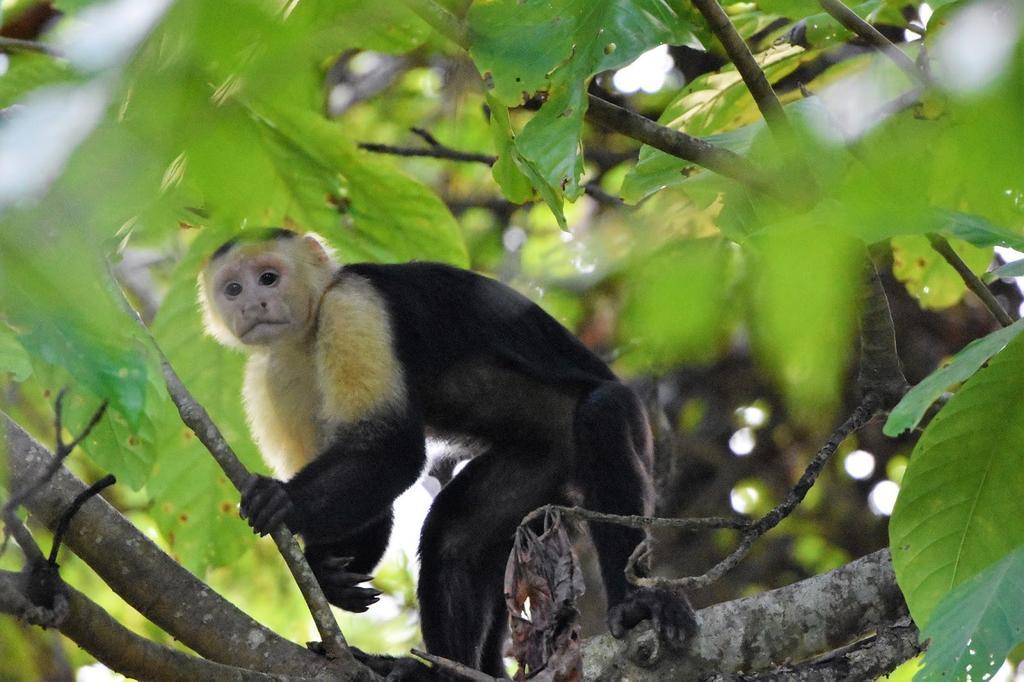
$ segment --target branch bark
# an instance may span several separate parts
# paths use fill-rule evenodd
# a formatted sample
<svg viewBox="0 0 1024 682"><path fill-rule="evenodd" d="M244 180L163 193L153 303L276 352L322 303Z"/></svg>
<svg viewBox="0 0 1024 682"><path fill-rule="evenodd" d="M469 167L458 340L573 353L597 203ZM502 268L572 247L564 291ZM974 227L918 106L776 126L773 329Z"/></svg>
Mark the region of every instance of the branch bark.
<svg viewBox="0 0 1024 682"><path fill-rule="evenodd" d="M907 618L906 606L895 580L888 550L880 550L831 572L758 595L711 606L698 612L700 629L688 648L681 652L659 647L651 632L635 632L622 642L605 635L588 639L584 645L584 677L588 680L628 679L637 682L671 679L700 679L716 674L749 673L776 669L779 661L798 661L812 658L870 635ZM897 647L891 657L904 660L917 652Z"/></svg>
<svg viewBox="0 0 1024 682"><path fill-rule="evenodd" d="M57 629L110 668L129 677L148 680L205 679L245 682L262 682L281 678L266 673L256 672L210 661L148 640L133 633L116 621L104 610L80 592L68 587L69 607L67 614ZM31 605L19 590L20 574L0 570L0 611L20 617Z"/></svg>
<svg viewBox="0 0 1024 682"><path fill-rule="evenodd" d="M92 498L84 505L71 522L65 540L66 546L93 568L108 585L148 619L205 658L230 665L273 674L285 674L313 677L333 676L349 679L366 679L366 669L356 663L333 662L281 637L252 619L213 591L162 551L102 498ZM53 460L53 455L1 411L6 432L12 488L16 488L38 479ZM39 522L51 529L56 528L65 507L87 487L63 466L40 491L25 500L25 506Z"/></svg>
<svg viewBox="0 0 1024 682"><path fill-rule="evenodd" d="M868 23L854 12L840 0L819 0L820 6L843 26L877 49L892 61L915 81L922 85L928 85L928 79L912 60L873 26Z"/></svg>
<svg viewBox="0 0 1024 682"><path fill-rule="evenodd" d="M780 102L762 70L756 62L749 48L737 31L717 0L692 0L693 4L704 17L712 31L720 42L739 73L771 130L784 140L788 140L792 138L789 122Z"/></svg>

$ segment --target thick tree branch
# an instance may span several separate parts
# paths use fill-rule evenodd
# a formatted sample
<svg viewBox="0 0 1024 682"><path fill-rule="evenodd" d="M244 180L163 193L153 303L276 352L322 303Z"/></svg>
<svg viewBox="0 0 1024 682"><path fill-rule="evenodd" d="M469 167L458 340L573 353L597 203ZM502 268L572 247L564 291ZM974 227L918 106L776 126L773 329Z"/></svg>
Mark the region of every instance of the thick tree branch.
<svg viewBox="0 0 1024 682"><path fill-rule="evenodd" d="M896 622L879 628L875 634L829 653L799 664L788 666L764 674L714 676L707 682L858 682L865 680L878 679L889 674L902 663L919 654L924 649L919 643L919 631L908 616Z"/></svg>
<svg viewBox="0 0 1024 682"><path fill-rule="evenodd" d="M868 255L865 259L865 292L860 317L861 348L857 383L862 395L876 394L880 399L879 408L887 410L895 406L910 387L901 368L896 344L894 325L887 297L872 258Z"/></svg>
<svg viewBox="0 0 1024 682"><path fill-rule="evenodd" d="M773 670L780 661L799 661L815 657L877 632L906 617L906 607L894 577L888 550L881 550L828 573L758 595L712 606L698 612L699 630L690 646L682 652L658 646L657 640L638 630L621 642L608 635L591 638L584 643L584 676L586 680L628 679L639 682L673 679L683 680L702 679L713 674L748 673Z"/></svg>
<svg viewBox="0 0 1024 682"><path fill-rule="evenodd" d="M928 85L928 80L925 75L909 57L898 48L873 26L859 16L840 0L819 0L820 6L843 26L877 49L892 61L915 81L923 85Z"/></svg>
<svg viewBox="0 0 1024 682"><path fill-rule="evenodd" d="M967 287L975 293L989 311L999 322L1003 326L1013 325L1013 320L989 289L966 264L943 236L934 233L930 233L926 235L931 245L961 277Z"/></svg>
<svg viewBox="0 0 1024 682"><path fill-rule="evenodd" d="M305 677L332 676L355 679L365 674L362 666L331 662L281 637L252 619L213 591L162 551L103 499L96 497L88 501L73 518L64 543L84 561L116 592L148 619L205 658L226 664L274 674L292 674ZM15 488L37 479L53 463L53 455L7 416L3 415L10 461L11 484ZM62 466L38 493L26 499L24 505L36 519L51 529L55 528L68 504L87 487Z"/></svg>
<svg viewBox="0 0 1024 682"><path fill-rule="evenodd" d="M148 680L161 679L226 680L244 682L281 679L279 677L212 662L151 641L134 634L111 617L108 613L77 590L68 587L69 605L67 615L56 628L110 668L129 677ZM21 574L0 570L0 611L23 618L32 605L20 591Z"/></svg>

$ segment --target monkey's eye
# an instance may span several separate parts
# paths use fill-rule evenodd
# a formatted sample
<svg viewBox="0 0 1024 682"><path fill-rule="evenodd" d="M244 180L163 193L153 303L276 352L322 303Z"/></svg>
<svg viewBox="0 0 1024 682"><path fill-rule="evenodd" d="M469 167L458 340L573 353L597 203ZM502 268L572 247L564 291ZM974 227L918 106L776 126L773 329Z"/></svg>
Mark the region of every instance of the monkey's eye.
<svg viewBox="0 0 1024 682"><path fill-rule="evenodd" d="M260 275L259 279L259 283L264 286L271 286L277 282L279 278L278 274L272 271L266 271Z"/></svg>
<svg viewBox="0 0 1024 682"><path fill-rule="evenodd" d="M225 295L231 298L238 296L242 291L242 285L237 282L230 282L225 285L224 290Z"/></svg>

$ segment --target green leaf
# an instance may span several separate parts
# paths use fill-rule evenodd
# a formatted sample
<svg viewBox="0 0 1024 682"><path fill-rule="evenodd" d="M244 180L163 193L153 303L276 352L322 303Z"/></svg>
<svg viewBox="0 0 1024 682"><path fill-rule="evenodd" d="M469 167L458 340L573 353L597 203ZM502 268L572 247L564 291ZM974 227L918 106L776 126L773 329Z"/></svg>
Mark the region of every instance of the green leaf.
<svg viewBox="0 0 1024 682"><path fill-rule="evenodd" d="M999 352L1024 329L1024 320L1019 320L1008 327L996 331L982 338L974 340L955 355L948 364L936 370L912 388L891 412L884 428L884 433L892 438L916 426L931 404L937 399L952 385L966 381L995 354Z"/></svg>
<svg viewBox="0 0 1024 682"><path fill-rule="evenodd" d="M985 273L984 280L988 282L1003 278L1011 278L1024 276L1024 259L1019 260L1007 263L991 271Z"/></svg>
<svg viewBox="0 0 1024 682"><path fill-rule="evenodd" d="M926 627L937 604L946 593L1024 543L1024 524L1010 521L1024 518L1024 469L1021 465L1021 454L1024 450L1024 418L1018 406L1024 387L1024 337L1018 336L960 389L932 421L917 444L905 474L889 526L891 552L897 578L916 624Z"/></svg>
<svg viewBox="0 0 1024 682"><path fill-rule="evenodd" d="M748 287L751 299L751 329L755 350L760 362L768 368L781 388L789 406L801 420L812 421L829 421L849 364L854 318L854 305L858 252L852 241L828 228L826 223L809 215L763 230L744 244L751 254L753 272Z"/></svg>
<svg viewBox="0 0 1024 682"><path fill-rule="evenodd" d="M979 247L1005 246L1024 251L1024 235L1012 231L994 224L983 217L955 211L937 210L936 215L937 220L949 234Z"/></svg>
<svg viewBox="0 0 1024 682"><path fill-rule="evenodd" d="M583 169L581 137L587 101L587 83L594 74L627 65L646 50L662 43L681 44L692 35L689 17L665 0L634 0L630 2L596 3L585 0L497 0L472 4L467 17L471 41L470 54L482 74L491 83L494 98L509 108L517 106L533 94L544 93L546 99L540 110L515 139L515 144L528 168L520 167L543 195L544 186L557 197L559 207L563 196L573 199L582 192L579 182Z"/></svg>
<svg viewBox="0 0 1024 682"><path fill-rule="evenodd" d="M7 70L0 78L0 108L5 108L13 104L29 92L42 86L72 80L72 74L66 62L47 55L28 52L21 52L8 55L9 63Z"/></svg>
<svg viewBox="0 0 1024 682"><path fill-rule="evenodd" d="M645 369L674 367L682 363L709 362L717 356L723 337L724 314L727 310L725 281L728 253L721 239L687 240L668 245L652 255L636 262L631 273L622 318L622 337L636 342L637 350L626 355L623 360L630 366Z"/></svg>
<svg viewBox="0 0 1024 682"><path fill-rule="evenodd" d="M893 260L893 272L897 279L904 283L907 289L920 303L922 307L930 309L942 309L955 305L960 301L967 290L962 278L930 244L925 236L909 235L892 238ZM974 273L983 274L992 260L992 248L977 247L963 241L951 238L950 245Z"/></svg>
<svg viewBox="0 0 1024 682"><path fill-rule="evenodd" d="M359 150L344 134L339 124L330 122L318 114L298 108L273 107L265 103L247 102L249 106L285 152L301 160L299 176L290 176L292 169L288 164L278 164L278 171L296 187L310 179L312 168L319 169L322 205L331 199L344 214L326 234L348 260L370 258L389 261L434 260L460 265L467 265L468 257L459 226L446 206L434 192L396 169L389 161Z"/></svg>
<svg viewBox="0 0 1024 682"><path fill-rule="evenodd" d="M4 324L0 323L0 377L5 373L10 373L13 380L19 382L26 380L33 372L29 355L18 341L14 332Z"/></svg>
<svg viewBox="0 0 1024 682"><path fill-rule="evenodd" d="M1003 559L962 584L945 596L936 608L931 620L921 633L921 641L931 640L923 658L924 668L914 677L915 681L941 680L954 682L989 679L1003 663L1013 647L1024 640L1024 546L1020 546Z"/></svg>
<svg viewBox="0 0 1024 682"><path fill-rule="evenodd" d="M490 128L494 145L497 152L497 160L492 167L492 174L507 199L512 202L521 204L529 200L535 194L529 177L519 169L519 164L523 163L514 144L514 133L507 110L490 93L487 97L487 103L491 111ZM564 217L561 213L561 202L559 201L554 209L556 217L561 216L558 222L563 223Z"/></svg>

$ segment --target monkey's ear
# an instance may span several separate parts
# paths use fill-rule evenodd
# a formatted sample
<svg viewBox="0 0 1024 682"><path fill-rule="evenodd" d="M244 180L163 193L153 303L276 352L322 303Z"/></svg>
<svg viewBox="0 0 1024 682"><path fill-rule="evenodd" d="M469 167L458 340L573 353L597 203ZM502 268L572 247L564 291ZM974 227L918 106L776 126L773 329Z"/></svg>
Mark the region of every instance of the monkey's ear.
<svg viewBox="0 0 1024 682"><path fill-rule="evenodd" d="M331 255L319 237L313 234L308 234L303 236L303 245L307 250L315 259L318 264L324 264L331 260Z"/></svg>

